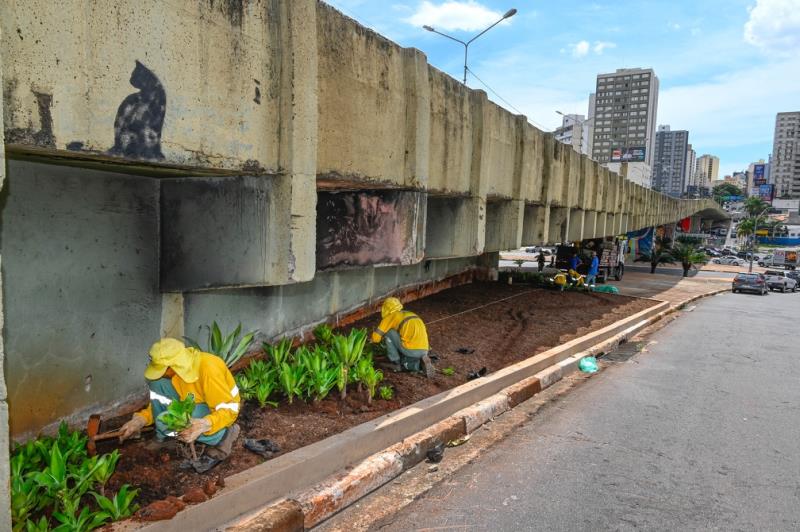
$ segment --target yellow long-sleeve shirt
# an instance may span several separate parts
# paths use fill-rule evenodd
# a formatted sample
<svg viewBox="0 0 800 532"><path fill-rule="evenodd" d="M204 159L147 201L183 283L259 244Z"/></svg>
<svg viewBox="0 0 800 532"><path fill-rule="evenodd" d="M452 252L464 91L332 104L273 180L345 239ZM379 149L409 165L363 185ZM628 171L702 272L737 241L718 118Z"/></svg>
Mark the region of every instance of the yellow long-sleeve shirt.
<svg viewBox="0 0 800 532"><path fill-rule="evenodd" d="M371 339L373 343L379 343L390 329L398 330L402 344L406 349L421 350L429 350L429 342L426 328L423 320L410 311L398 311L390 314L382 319L378 327L372 334Z"/></svg>
<svg viewBox="0 0 800 532"><path fill-rule="evenodd" d="M206 403L212 412L204 418L211 423L211 429L204 434L210 435L233 424L237 418L240 406L240 395L232 374L222 359L214 355L200 352L199 379L192 383L185 382L178 375L172 376L171 381L181 400L186 398L189 393L193 394L195 403ZM144 418L148 425L154 423L151 406L135 413Z"/></svg>

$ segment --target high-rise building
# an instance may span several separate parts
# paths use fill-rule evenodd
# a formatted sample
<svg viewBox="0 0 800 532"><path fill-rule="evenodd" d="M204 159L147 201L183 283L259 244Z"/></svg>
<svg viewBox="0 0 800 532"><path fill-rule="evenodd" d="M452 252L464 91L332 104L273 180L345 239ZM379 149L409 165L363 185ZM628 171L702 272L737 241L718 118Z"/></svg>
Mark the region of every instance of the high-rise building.
<svg viewBox="0 0 800 532"><path fill-rule="evenodd" d="M770 175L770 181L775 184L775 197L800 198L800 111L797 112L786 112L778 113L776 118Z"/></svg>
<svg viewBox="0 0 800 532"><path fill-rule="evenodd" d="M589 142L589 130L585 116L576 114L571 114L562 116L562 126L553 132L556 139L561 142L572 146L575 151L584 154L589 154L588 148Z"/></svg>
<svg viewBox="0 0 800 532"><path fill-rule="evenodd" d="M652 178L652 188L668 195L680 197L686 189L686 175L687 157L689 149L688 138L689 133L685 130L671 130L669 125L658 126L654 149L654 160Z"/></svg>
<svg viewBox="0 0 800 532"><path fill-rule="evenodd" d="M586 122L588 134L587 154L592 158L593 150L594 128L596 98L595 93L590 93L589 100L588 117Z"/></svg>
<svg viewBox="0 0 800 532"><path fill-rule="evenodd" d="M750 163L746 172L745 171L746 181L746 190L752 192L753 188L768 184L768 163L766 163L764 159L760 159L759 161Z"/></svg>
<svg viewBox="0 0 800 532"><path fill-rule="evenodd" d="M698 189L699 195L707 195L711 189L711 182L718 179L719 169L719 158L710 154L705 154L697 159L695 171L695 179Z"/></svg>
<svg viewBox="0 0 800 532"><path fill-rule="evenodd" d="M685 176L685 180L687 187L693 184L696 186L696 183L694 183L695 178L696 164L697 155L695 150L693 149L692 144L688 144L687 151L687 159Z"/></svg>
<svg viewBox="0 0 800 532"><path fill-rule="evenodd" d="M620 171L622 164L627 163L624 172L628 178L646 186L650 186L650 177L653 165L659 82L657 77L652 69L632 68L634 69L619 69L612 73L598 75L594 101L594 111L589 118L593 119L592 158L605 165L611 170Z"/></svg>

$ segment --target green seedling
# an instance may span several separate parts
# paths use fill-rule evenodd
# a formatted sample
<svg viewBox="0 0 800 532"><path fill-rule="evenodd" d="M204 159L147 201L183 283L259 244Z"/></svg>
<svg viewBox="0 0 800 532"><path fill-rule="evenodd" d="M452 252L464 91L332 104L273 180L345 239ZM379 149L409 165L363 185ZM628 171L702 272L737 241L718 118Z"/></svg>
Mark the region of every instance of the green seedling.
<svg viewBox="0 0 800 532"><path fill-rule="evenodd" d="M233 332L224 336L215 320L210 327L207 327L209 331L207 343L207 348L205 351L219 356L225 362L228 367L232 367L245 354L252 343L255 335L258 331L253 331L240 337L241 331L241 324L239 324ZM185 336L184 338L189 346L199 350L203 350L196 341Z"/></svg>
<svg viewBox="0 0 800 532"><path fill-rule="evenodd" d="M292 344L292 339L287 337L281 340L278 344L273 345L266 343L263 344L263 348L272 362L273 366L277 368L280 368L284 362L289 362Z"/></svg>
<svg viewBox="0 0 800 532"><path fill-rule="evenodd" d="M92 478L99 486L100 494L104 496L105 494L105 486L113 474L120 456L119 451L115 449L115 450L108 454L102 456L97 459L97 466L94 470Z"/></svg>
<svg viewBox="0 0 800 532"><path fill-rule="evenodd" d="M296 357L305 369L306 373L306 388L307 396L313 397L314 402L318 402L326 397L332 388L336 385L338 377L338 368L332 365L330 359L330 354L318 345L311 351L305 348L298 349L296 353Z"/></svg>
<svg viewBox="0 0 800 532"><path fill-rule="evenodd" d="M383 373L370 365L368 369L366 369L362 377L364 385L366 386L367 392L367 401L368 405L372 405L372 400L375 394L377 385L383 380Z"/></svg>
<svg viewBox="0 0 800 532"><path fill-rule="evenodd" d="M320 324L313 330L313 334L316 340L321 346L326 347L330 346L333 338L333 331L331 327L325 324Z"/></svg>
<svg viewBox="0 0 800 532"><path fill-rule="evenodd" d="M163 423L171 432L179 432L187 428L191 425L192 416L195 406L194 399L194 395L190 393L184 400L175 400L171 402L165 411L160 414L157 419Z"/></svg>
<svg viewBox="0 0 800 532"><path fill-rule="evenodd" d="M243 401L247 401L252 400L255 396L255 390L257 383L252 381L248 375L244 372L241 372L234 375L234 379L239 390L240 395Z"/></svg>
<svg viewBox="0 0 800 532"><path fill-rule="evenodd" d="M346 397L346 388L348 380L351 378L350 373L362 355L367 336L367 329L352 329L348 336L340 335L334 335L332 342L333 352L335 358L341 365L340 374L337 382L340 392L340 396L343 401Z"/></svg>
<svg viewBox="0 0 800 532"><path fill-rule="evenodd" d="M441 373L446 376L450 376L454 375L455 371L456 370L452 367L447 367L442 369L441 368Z"/></svg>
<svg viewBox="0 0 800 532"><path fill-rule="evenodd" d="M394 395L394 391L392 387L390 386L381 386L379 389L379 394L382 399L387 401L393 399Z"/></svg>
<svg viewBox="0 0 800 532"><path fill-rule="evenodd" d="M269 401L269 398L277 387L277 382L273 380L259 382L255 389L255 397L260 407L263 408L268 404L274 407L278 406L277 401Z"/></svg>
<svg viewBox="0 0 800 532"><path fill-rule="evenodd" d="M125 483L112 498L108 498L102 495L93 492L92 494L101 510L109 515L113 521L128 518L138 509L138 505L134 504L133 502L139 490L135 489L131 490L129 485Z"/></svg>
<svg viewBox="0 0 800 532"><path fill-rule="evenodd" d="M19 530L23 530L26 532L50 532L50 525L45 516L42 516L39 520L35 522L30 520L25 521L25 529L19 528ZM18 530L16 527L14 530Z"/></svg>
<svg viewBox="0 0 800 532"><path fill-rule="evenodd" d="M285 362L281 365L279 380L283 391L287 396L289 404L292 404L294 396L301 396L303 392L303 384L305 380L305 368L300 364L290 365Z"/></svg>
<svg viewBox="0 0 800 532"><path fill-rule="evenodd" d="M63 512L53 512L53 517L61 524L52 530L55 532L81 532L93 530L103 525L111 516L104 511L96 512L92 512L89 508L85 506L78 512L78 508L81 504L79 499L66 504Z"/></svg>

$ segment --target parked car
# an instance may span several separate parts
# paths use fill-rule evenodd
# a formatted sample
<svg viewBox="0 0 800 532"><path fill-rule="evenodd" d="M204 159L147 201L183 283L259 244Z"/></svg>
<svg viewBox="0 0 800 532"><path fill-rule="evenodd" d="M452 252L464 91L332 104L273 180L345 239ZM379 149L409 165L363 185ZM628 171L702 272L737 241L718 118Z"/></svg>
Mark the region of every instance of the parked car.
<svg viewBox="0 0 800 532"><path fill-rule="evenodd" d="M759 273L740 273L733 279L732 286L732 293L749 291L757 293L762 296L768 293L765 276Z"/></svg>
<svg viewBox="0 0 800 532"><path fill-rule="evenodd" d="M525 252L535 254L538 256L539 252L541 251L543 255L547 258L553 255L552 249L536 246L534 247L528 247L524 248Z"/></svg>
<svg viewBox="0 0 800 532"><path fill-rule="evenodd" d="M745 263L745 261L737 257L731 256L725 256L712 259L711 262L715 264L731 265L738 266L743 266Z"/></svg>
<svg viewBox="0 0 800 532"><path fill-rule="evenodd" d="M768 270L763 274L766 278L767 287L771 290L779 290L782 292L789 290L796 293L798 281L788 276L786 271Z"/></svg>
<svg viewBox="0 0 800 532"><path fill-rule="evenodd" d="M721 255L728 256L733 254L734 253L731 249L726 247L721 250Z"/></svg>

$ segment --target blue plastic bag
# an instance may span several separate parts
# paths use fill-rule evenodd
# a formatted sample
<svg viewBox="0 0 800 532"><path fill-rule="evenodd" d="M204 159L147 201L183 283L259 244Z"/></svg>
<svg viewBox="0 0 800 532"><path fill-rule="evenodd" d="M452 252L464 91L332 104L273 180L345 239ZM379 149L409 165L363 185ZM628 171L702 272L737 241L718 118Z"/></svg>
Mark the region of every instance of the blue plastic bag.
<svg viewBox="0 0 800 532"><path fill-rule="evenodd" d="M578 365L580 370L587 373L594 373L598 371L598 366L596 358L593 356L584 357L580 360Z"/></svg>

